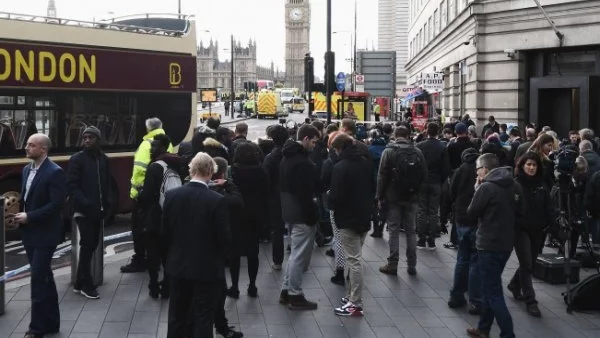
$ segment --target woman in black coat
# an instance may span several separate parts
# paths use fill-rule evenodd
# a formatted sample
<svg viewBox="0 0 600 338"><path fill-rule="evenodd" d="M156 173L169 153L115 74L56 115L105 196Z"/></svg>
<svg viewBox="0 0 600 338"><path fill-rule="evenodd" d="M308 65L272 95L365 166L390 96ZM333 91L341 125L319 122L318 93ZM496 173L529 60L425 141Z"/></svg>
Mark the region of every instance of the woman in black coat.
<svg viewBox="0 0 600 338"><path fill-rule="evenodd" d="M258 257L259 251L259 237L268 221L268 202L269 184L267 175L261 165L261 152L257 145L249 142L242 142L236 148L231 169L231 176L234 183L239 189L244 201L243 222L236 234L232 229L232 255L230 263L230 270L232 285L228 291L228 297L239 298L239 290L238 286L240 265L240 256L246 256L248 263L248 273L250 282L248 288L248 296L257 297L257 289L255 284L258 271L259 261Z"/></svg>
<svg viewBox="0 0 600 338"><path fill-rule="evenodd" d="M515 249L519 262L519 266L508 286L515 299L525 302L529 314L536 317L540 317L541 313L538 307L532 282L532 275L533 267L544 241L544 230L550 226L553 219L553 210L549 192L545 185L543 177L543 166L541 157L537 153L529 151L524 154L518 162L516 182L522 187L523 195L527 208L521 219L517 220L515 236Z"/></svg>

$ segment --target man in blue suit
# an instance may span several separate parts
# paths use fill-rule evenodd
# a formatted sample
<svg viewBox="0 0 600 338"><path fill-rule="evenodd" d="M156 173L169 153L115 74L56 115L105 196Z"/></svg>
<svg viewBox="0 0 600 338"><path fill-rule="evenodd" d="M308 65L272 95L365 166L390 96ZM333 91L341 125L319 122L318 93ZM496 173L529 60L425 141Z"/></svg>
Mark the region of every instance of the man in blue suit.
<svg viewBox="0 0 600 338"><path fill-rule="evenodd" d="M33 161L23 169L23 178L21 198L21 212L14 215L13 221L19 224L22 238L31 268L31 321L25 338L39 338L47 334L58 333L60 326L60 318L58 296L51 266L52 257L61 238L63 222L61 216L66 197L66 180L63 170L48 158L48 154L51 144L49 137L44 134L35 134L29 137L26 146L26 156Z"/></svg>

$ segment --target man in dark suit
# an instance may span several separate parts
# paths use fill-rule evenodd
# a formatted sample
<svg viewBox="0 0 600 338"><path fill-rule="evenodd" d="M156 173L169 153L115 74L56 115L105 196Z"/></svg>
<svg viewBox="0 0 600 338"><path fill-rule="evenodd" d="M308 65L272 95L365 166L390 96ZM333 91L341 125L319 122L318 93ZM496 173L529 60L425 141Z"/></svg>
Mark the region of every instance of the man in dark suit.
<svg viewBox="0 0 600 338"><path fill-rule="evenodd" d="M31 268L31 321L25 338L39 338L47 334L58 333L60 326L60 318L58 296L51 266L52 256L61 238L63 224L61 215L66 196L66 180L63 170L47 157L52 141L44 134L32 134L26 144L26 156L33 162L24 167L22 176L21 211L13 216L13 222L20 224L21 236Z"/></svg>
<svg viewBox="0 0 600 338"><path fill-rule="evenodd" d="M163 206L162 238L167 249L166 271L171 278L171 290L169 306L168 330L167 337L172 338L192 337L196 338L213 337L213 323L218 297L225 279L224 266L224 259L230 236L227 204L222 195L208 189L208 185L217 165L207 153L199 152L189 164L191 181L185 186L168 191Z"/></svg>

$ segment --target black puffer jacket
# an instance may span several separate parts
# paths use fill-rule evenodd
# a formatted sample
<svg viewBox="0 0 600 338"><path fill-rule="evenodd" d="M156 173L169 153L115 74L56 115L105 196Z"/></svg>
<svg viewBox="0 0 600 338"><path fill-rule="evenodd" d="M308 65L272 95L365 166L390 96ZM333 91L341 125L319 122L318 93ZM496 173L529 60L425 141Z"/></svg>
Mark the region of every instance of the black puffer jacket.
<svg viewBox="0 0 600 338"><path fill-rule="evenodd" d="M270 188L268 197L270 218L272 223L279 224L283 222L281 212L281 199L280 194L279 173L280 165L282 158L282 147L276 147L266 156L263 162L263 168L266 173L269 180L269 188Z"/></svg>
<svg viewBox="0 0 600 338"><path fill-rule="evenodd" d="M428 138L415 146L421 150L427 162L428 174L427 179L424 183L432 185L441 185L447 178L450 171L450 167L447 150L443 142L434 138Z"/></svg>
<svg viewBox="0 0 600 338"><path fill-rule="evenodd" d="M461 136L463 137L458 137L449 142L447 148L450 165L451 170L455 170L460 167L463 162L462 157L463 151L470 148L476 149L475 145L468 136Z"/></svg>
<svg viewBox="0 0 600 338"><path fill-rule="evenodd" d="M231 235L231 247L227 250L230 254L233 249L242 247L243 243L243 236L242 229L244 225L244 218L243 214L244 208L244 200L236 185L232 181L227 181L222 185L214 185L210 187L210 189L224 196L229 212L229 224L230 228L229 231Z"/></svg>
<svg viewBox="0 0 600 338"><path fill-rule="evenodd" d="M478 219L478 227L476 235L476 246L478 250L510 252L513 248L514 244L516 226L525 211L525 207L520 186L514 181L511 167L500 167L490 171L476 191L470 204L467 211L470 217Z"/></svg>
<svg viewBox="0 0 600 338"><path fill-rule="evenodd" d="M470 217L467 212L468 207L471 202L475 191L474 187L476 180L476 160L479 155L476 149L472 148L468 148L462 152L462 164L455 172L450 185L450 197L454 202L453 207L456 223L465 226L477 226L477 219Z"/></svg>
<svg viewBox="0 0 600 338"><path fill-rule="evenodd" d="M340 159L334 166L332 174L331 187L328 196L328 202L330 209L334 211L336 226L341 229L350 229L358 234L362 234L370 229L370 218L371 218L374 184L371 161L364 157L356 145L352 145L344 150L340 155Z"/></svg>
<svg viewBox="0 0 600 338"><path fill-rule="evenodd" d="M203 142L203 151L210 155L213 158L217 157L221 157L228 161L228 163L231 163L231 157L229 153L228 148L221 143L212 137L208 137Z"/></svg>
<svg viewBox="0 0 600 338"><path fill-rule="evenodd" d="M165 153L156 157L148 167L145 178L143 188L139 195L139 201L140 209L143 210L146 230L152 232L159 232L161 227L162 211L161 207L159 203L161 186L163 181L164 169L157 161L161 160L165 162L169 168L179 173L182 171L181 166L182 160L176 155Z"/></svg>
<svg viewBox="0 0 600 338"><path fill-rule="evenodd" d="M99 151L85 150L77 153L71 157L68 166L67 179L67 183L69 194L69 200L73 211L95 220L99 220L103 218L107 210L109 210L113 193L112 180L109 172L108 159L106 155Z"/></svg>
<svg viewBox="0 0 600 338"><path fill-rule="evenodd" d="M241 230L241 237L253 243L258 241L258 237L266 224L268 219L268 202L267 198L269 190L269 183L267 175L263 168L258 165L246 165L234 164L231 168L231 175L233 182L238 188L243 198L244 203L243 214L243 226Z"/></svg>
<svg viewBox="0 0 600 338"><path fill-rule="evenodd" d="M549 191L544 185L540 175L533 177L528 176L522 172L514 179L522 187L526 208L525 212L519 220L518 229L521 230L541 235L542 230L550 226L554 219L554 210Z"/></svg>
<svg viewBox="0 0 600 338"><path fill-rule="evenodd" d="M282 152L283 158L280 165L280 175L279 179L282 209L282 215L284 222L292 224L299 224L316 225L319 218L319 214L317 206L314 199L319 191L317 191L317 185L319 178L315 166L308 157L308 153L302 145L297 142L289 139L284 145Z"/></svg>

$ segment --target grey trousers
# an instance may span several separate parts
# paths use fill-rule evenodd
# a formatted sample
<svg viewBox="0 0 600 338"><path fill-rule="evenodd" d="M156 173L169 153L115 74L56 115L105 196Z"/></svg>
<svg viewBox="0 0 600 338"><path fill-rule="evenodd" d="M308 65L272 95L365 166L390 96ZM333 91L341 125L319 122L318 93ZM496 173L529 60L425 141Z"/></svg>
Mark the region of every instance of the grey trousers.
<svg viewBox="0 0 600 338"><path fill-rule="evenodd" d="M387 221L388 225L389 239L390 255L388 258L388 263L390 267L397 268L399 257L399 240L401 224L404 224L406 240L406 257L408 267L416 267L416 216L418 205L414 203L390 204L388 206Z"/></svg>
<svg viewBox="0 0 600 338"><path fill-rule="evenodd" d="M317 227L304 224L290 224L291 253L290 253L287 264L284 271L282 290L287 290L289 294L294 296L302 294L302 287L301 289L304 268L308 266L312 253L314 244Z"/></svg>

